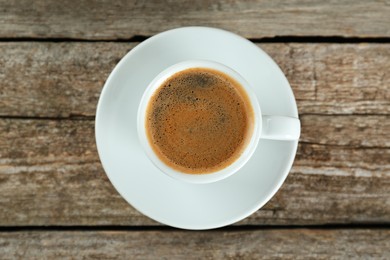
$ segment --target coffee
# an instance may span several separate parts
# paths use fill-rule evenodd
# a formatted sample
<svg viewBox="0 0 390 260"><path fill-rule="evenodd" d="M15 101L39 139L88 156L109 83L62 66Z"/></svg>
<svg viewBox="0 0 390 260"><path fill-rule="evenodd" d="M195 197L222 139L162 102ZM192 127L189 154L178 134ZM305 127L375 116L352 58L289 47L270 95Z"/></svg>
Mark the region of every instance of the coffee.
<svg viewBox="0 0 390 260"><path fill-rule="evenodd" d="M149 101L146 112L146 132L149 143L159 159L172 168L178 171L191 174L198 174L211 173L225 168L234 162L241 154L251 138L254 122L253 110L246 92L239 83L229 76L216 70L205 68L191 68L177 73L168 78L156 91Z"/></svg>

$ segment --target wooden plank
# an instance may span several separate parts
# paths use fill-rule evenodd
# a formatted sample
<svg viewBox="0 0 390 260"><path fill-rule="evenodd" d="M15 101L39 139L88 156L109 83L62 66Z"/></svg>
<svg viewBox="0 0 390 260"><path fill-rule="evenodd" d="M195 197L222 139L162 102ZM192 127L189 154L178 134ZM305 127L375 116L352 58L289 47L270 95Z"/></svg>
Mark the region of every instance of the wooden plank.
<svg viewBox="0 0 390 260"><path fill-rule="evenodd" d="M390 45L384 44L285 44L278 45L273 44L259 44L279 65L288 79L294 91L300 113L329 114L390 114L390 73L388 69L390 65Z"/></svg>
<svg viewBox="0 0 390 260"><path fill-rule="evenodd" d="M390 35L389 19L390 7L387 1L376 0L370 1L358 0L328 1L310 1L300 0L287 2L279 0L271 1L252 0L250 1L224 0L213 3L206 1L195 1L186 0L178 2L154 1L116 1L115 4L108 0L98 1L68 1L64 3L53 0L48 1L42 0L31 2L27 0L18 1L1 0L0 5L0 21L2 25L0 31L0 37L5 38L23 37L40 38L115 39L127 39L136 35L151 35L168 29L186 26L208 26L224 28L250 38L281 36L331 36L354 37L386 37Z"/></svg>
<svg viewBox="0 0 390 260"><path fill-rule="evenodd" d="M0 251L3 259L56 259L60 258L101 259L261 259L298 259L388 259L390 255L390 231L386 229L360 229L328 230L316 229L312 230L302 229L271 229L269 230L196 232L174 231L169 232L161 231L53 231L47 232L43 231L33 232L24 231L0 233Z"/></svg>
<svg viewBox="0 0 390 260"><path fill-rule="evenodd" d="M1 82L0 95L0 115L25 116L42 116L67 117L73 115L94 115L99 95L105 80L118 61L136 44L95 44L87 43L83 44L77 43L47 43L25 42L18 42L14 43L0 43L0 51L5 54L0 57L0 78Z"/></svg>
<svg viewBox="0 0 390 260"><path fill-rule="evenodd" d="M94 135L94 122L90 120L36 120L0 119L0 126L0 190L0 226L55 225L159 225L135 210L120 197L109 182L100 164L96 150ZM352 115L348 116L304 115L302 119L303 128L302 139L294 166L283 187L265 207L237 225L301 225L333 223L390 223L390 167L389 163L390 145L384 135L389 132L388 116L372 116ZM374 131L367 125L365 129L360 133L360 124L371 124L377 126Z"/></svg>
<svg viewBox="0 0 390 260"><path fill-rule="evenodd" d="M61 43L39 42L2 42L0 46L0 77L0 116L68 117L74 115L95 116L96 105L104 82L115 65L136 43ZM390 65L390 45L384 44L260 44L278 63L285 73L291 84L296 96L300 113L329 114L390 114L390 74L388 69Z"/></svg>
<svg viewBox="0 0 390 260"><path fill-rule="evenodd" d="M329 145L343 145L352 146L357 148L366 147L390 147L390 141L389 137L390 129L390 115L372 116L348 116L340 115L336 116L332 115L305 115L301 116L302 132L300 140L304 142L315 143Z"/></svg>

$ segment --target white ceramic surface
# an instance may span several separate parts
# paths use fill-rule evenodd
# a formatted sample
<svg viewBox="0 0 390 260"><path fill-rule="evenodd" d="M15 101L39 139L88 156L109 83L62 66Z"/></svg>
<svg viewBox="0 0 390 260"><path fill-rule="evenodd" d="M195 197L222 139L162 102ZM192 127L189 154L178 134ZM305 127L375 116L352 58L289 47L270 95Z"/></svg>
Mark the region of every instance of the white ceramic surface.
<svg viewBox="0 0 390 260"><path fill-rule="evenodd" d="M143 151L137 135L137 113L138 105L145 89L157 74L173 64L190 59L200 59L211 60L222 63L240 73L254 89L261 107L263 114L284 116L298 118L297 108L293 94L288 82L279 68L266 53L249 41L232 33L218 29L201 27L186 27L168 31L157 35L143 42L133 49L120 61L107 80L98 103L95 128L98 152L104 168L110 180L119 193L134 207L145 215L164 224L185 229L209 229L228 225L241 220L261 208L278 190L287 176L295 157L298 141L281 141L261 139L256 150L250 160L235 174L221 181L201 185L181 182L165 175L152 163Z"/></svg>

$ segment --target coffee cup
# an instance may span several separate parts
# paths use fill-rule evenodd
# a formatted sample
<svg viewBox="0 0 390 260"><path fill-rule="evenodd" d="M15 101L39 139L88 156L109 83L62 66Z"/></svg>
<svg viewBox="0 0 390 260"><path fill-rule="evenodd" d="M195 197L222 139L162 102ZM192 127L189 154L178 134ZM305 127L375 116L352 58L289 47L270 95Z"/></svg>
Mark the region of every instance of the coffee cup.
<svg viewBox="0 0 390 260"><path fill-rule="evenodd" d="M277 115L263 115L256 95L251 85L237 72L231 68L223 64L214 61L204 60L187 60L173 65L164 70L155 77L147 87L142 97L138 108L137 125L139 140L148 157L156 167L160 169L162 173L180 181L199 184L210 183L222 180L238 172L249 160L257 148L260 138L267 139L285 141L293 141L299 139L300 131L300 122L298 118L289 117ZM212 172L196 174L185 172L168 164L156 153L147 131L147 113L149 105L153 97L166 81L173 76L188 69L207 69L221 73L240 85L244 91L251 109L251 128L246 139L244 146L234 160L224 167Z"/></svg>

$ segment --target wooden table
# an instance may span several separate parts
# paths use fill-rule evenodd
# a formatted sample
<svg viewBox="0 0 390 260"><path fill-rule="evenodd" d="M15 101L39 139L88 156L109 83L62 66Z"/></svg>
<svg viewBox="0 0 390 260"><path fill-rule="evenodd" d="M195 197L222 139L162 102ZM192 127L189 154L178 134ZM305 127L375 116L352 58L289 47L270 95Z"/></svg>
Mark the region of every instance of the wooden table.
<svg viewBox="0 0 390 260"><path fill-rule="evenodd" d="M303 1L220 0L216 2L183 0L179 2L163 1L54 1L0 0L0 251L0 259L22 258L26 259L89 258L149 259L162 258L292 258L390 258L390 2L386 0ZM232 226L212 231L189 232L160 225L139 213L125 202L113 188L102 168L96 150L94 135L95 108L105 80L117 62L142 40L164 30L189 25L211 26L227 29L250 39L270 54L281 67L291 84L297 100L302 124L302 133L295 163L286 181L274 198L255 214Z"/></svg>

